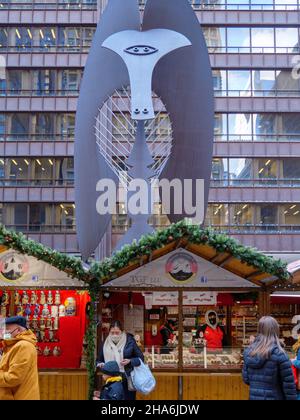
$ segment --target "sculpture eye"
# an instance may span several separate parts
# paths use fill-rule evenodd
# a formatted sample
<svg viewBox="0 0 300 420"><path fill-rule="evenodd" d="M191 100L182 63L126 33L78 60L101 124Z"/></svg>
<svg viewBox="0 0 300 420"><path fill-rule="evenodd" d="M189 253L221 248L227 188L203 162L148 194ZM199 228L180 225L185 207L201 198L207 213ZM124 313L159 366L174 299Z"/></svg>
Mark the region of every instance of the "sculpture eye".
<svg viewBox="0 0 300 420"><path fill-rule="evenodd" d="M148 55L156 53L159 50L155 48L150 46L144 45L137 45L135 46L129 47L126 49L124 51L129 54L136 55Z"/></svg>

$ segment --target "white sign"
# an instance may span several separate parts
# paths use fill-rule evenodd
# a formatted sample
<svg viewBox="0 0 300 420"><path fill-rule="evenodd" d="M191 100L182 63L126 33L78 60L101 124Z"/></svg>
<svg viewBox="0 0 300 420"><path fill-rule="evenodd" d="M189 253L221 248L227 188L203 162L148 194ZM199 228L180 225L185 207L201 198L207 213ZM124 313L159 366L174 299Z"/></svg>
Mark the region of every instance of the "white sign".
<svg viewBox="0 0 300 420"><path fill-rule="evenodd" d="M183 305L216 305L217 303L217 293L215 292L185 292L183 295Z"/></svg>

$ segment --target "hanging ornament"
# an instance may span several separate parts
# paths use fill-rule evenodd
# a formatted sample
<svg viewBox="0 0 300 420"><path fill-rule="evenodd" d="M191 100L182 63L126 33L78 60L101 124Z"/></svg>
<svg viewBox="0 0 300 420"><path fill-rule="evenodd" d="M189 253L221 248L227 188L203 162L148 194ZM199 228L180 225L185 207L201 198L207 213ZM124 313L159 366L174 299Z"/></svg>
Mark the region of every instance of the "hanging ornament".
<svg viewBox="0 0 300 420"><path fill-rule="evenodd" d="M42 311L42 315L44 318L48 318L50 314L49 308L47 304L44 304L43 307Z"/></svg>
<svg viewBox="0 0 300 420"><path fill-rule="evenodd" d="M59 310L58 306L54 306L54 304L51 308L51 316L52 318L56 318L58 315L58 308Z"/></svg>
<svg viewBox="0 0 300 420"><path fill-rule="evenodd" d="M17 307L20 303L20 295L16 290L14 297L15 304Z"/></svg>
<svg viewBox="0 0 300 420"><path fill-rule="evenodd" d="M39 315L40 309L40 305L38 304L36 304L34 310L34 318L37 319Z"/></svg>
<svg viewBox="0 0 300 420"><path fill-rule="evenodd" d="M60 291L59 293L58 289L55 293L55 305L58 305L58 307L61 303Z"/></svg>
<svg viewBox="0 0 300 420"><path fill-rule="evenodd" d="M54 304L53 303L53 298L52 291L50 291L48 292L47 303L50 305Z"/></svg>
<svg viewBox="0 0 300 420"><path fill-rule="evenodd" d="M23 306L19 305L17 308L16 313L17 316L22 316L24 315L24 311Z"/></svg>
<svg viewBox="0 0 300 420"><path fill-rule="evenodd" d="M59 307L59 317L63 317L66 316L66 310L65 306L61 304Z"/></svg>
<svg viewBox="0 0 300 420"><path fill-rule="evenodd" d="M29 302L29 297L26 291L24 291L22 297L22 305L27 305Z"/></svg>
<svg viewBox="0 0 300 420"><path fill-rule="evenodd" d="M42 291L40 297L40 303L41 305L45 305L46 303L46 298L45 293L46 292Z"/></svg>
<svg viewBox="0 0 300 420"><path fill-rule="evenodd" d="M37 296L35 291L33 291L31 295L31 299L30 301L31 305L33 305L37 304Z"/></svg>
<svg viewBox="0 0 300 420"><path fill-rule="evenodd" d="M27 304L25 310L25 314L27 317L28 320L31 314L31 308L30 304Z"/></svg>
<svg viewBox="0 0 300 420"><path fill-rule="evenodd" d="M68 297L65 302L65 310L66 316L75 316L76 314L76 302L75 298L71 297Z"/></svg>
<svg viewBox="0 0 300 420"><path fill-rule="evenodd" d="M59 319L57 316L54 320L53 326L53 330L57 331L59 328Z"/></svg>

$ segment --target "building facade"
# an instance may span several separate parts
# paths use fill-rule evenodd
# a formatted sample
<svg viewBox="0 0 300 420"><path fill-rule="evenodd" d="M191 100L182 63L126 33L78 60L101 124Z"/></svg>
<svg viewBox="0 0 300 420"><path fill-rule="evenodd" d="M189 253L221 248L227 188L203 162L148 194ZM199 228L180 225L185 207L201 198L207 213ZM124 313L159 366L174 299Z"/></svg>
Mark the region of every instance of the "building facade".
<svg viewBox="0 0 300 420"><path fill-rule="evenodd" d="M210 55L213 71L215 95L215 137L212 179L206 223L216 229L225 231L243 243L269 253L296 254L300 248L300 76L296 66L300 61L300 5L298 0L192 0L192 4L203 29ZM78 254L74 197L74 165L73 161L75 116L80 81L98 19L107 1L86 0L28 1L24 3L12 0L0 3L0 47L1 63L5 62L6 70L0 73L0 221L8 227L21 231L30 237L60 251ZM119 203L119 216L114 217L112 225L97 256L109 254L117 240L124 232L128 222L121 203ZM155 226L162 226L168 223L158 204L152 221ZM163 121L156 134L163 137L169 134L169 126ZM121 116L115 115L121 124L116 133L126 136Z"/></svg>

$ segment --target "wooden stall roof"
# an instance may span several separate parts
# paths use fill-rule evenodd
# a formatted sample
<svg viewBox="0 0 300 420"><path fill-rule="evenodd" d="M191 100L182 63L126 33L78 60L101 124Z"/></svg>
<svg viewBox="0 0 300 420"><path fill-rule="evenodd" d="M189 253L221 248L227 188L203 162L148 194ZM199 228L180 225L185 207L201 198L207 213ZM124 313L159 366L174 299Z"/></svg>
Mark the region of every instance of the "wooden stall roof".
<svg viewBox="0 0 300 420"><path fill-rule="evenodd" d="M291 279L285 264L281 261L265 255L251 248L244 247L234 240L225 235L221 235L217 233L196 228L197 230L205 235L206 243L195 243L189 234L185 234L183 229L183 236L174 240L172 235L168 237L168 243L158 248L153 250L147 255L142 255L130 259L125 266L117 270L103 280L103 285L112 280L122 276L179 248L183 248L234 274L239 276L260 287L269 287L278 284L289 284ZM218 239L225 244L221 250L218 244ZM256 263L252 264L248 260L252 260ZM271 268L265 271L264 267Z"/></svg>

